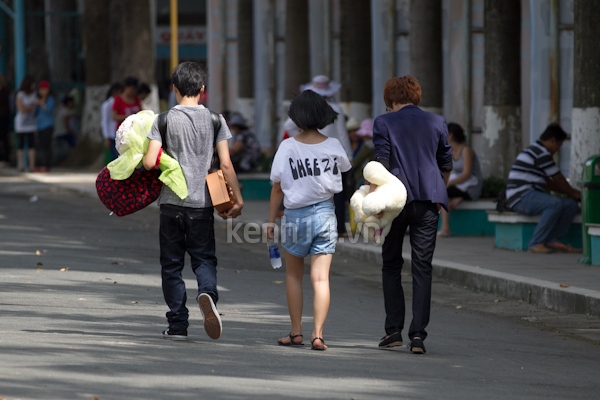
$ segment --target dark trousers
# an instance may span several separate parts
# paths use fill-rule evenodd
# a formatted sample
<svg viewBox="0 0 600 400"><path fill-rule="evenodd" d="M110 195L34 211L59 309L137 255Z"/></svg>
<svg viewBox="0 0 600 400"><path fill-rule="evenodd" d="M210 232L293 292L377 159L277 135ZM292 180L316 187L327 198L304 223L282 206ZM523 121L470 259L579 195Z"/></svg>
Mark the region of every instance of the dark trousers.
<svg viewBox="0 0 600 400"><path fill-rule="evenodd" d="M187 298L185 285L182 275L186 251L190 256L192 269L196 276L198 287L198 294L208 293L216 304L218 297L216 274L217 259L215 255L215 244L213 208L190 208L171 205L160 205L160 258L163 294L170 311L166 313L170 329L175 330L187 329L189 313L186 304Z"/></svg>
<svg viewBox="0 0 600 400"><path fill-rule="evenodd" d="M411 246L411 268L413 283L412 321L408 333L410 341L415 337L426 338L427 334L425 329L429 322L430 316L432 276L432 260L435 247L438 221L439 216L436 204L422 201L411 201L393 222L391 229L384 242L382 250L383 265L382 272L385 312L386 310L385 330L387 334L402 331L404 326L405 312L405 302L401 279L401 271L403 266L402 247L407 228L410 227L409 235Z"/></svg>
<svg viewBox="0 0 600 400"><path fill-rule="evenodd" d="M347 208L346 203L347 201L353 193L349 194L350 190L346 182L347 181L347 177L350 172L343 172L342 175L342 181L343 187L342 192L333 195L333 199L335 208L335 212L337 223L337 227L338 234L343 234L347 233L346 224Z"/></svg>
<svg viewBox="0 0 600 400"><path fill-rule="evenodd" d="M52 150L53 144L53 139L54 127L50 127L38 131L38 151L42 166L48 168L52 168L53 154Z"/></svg>

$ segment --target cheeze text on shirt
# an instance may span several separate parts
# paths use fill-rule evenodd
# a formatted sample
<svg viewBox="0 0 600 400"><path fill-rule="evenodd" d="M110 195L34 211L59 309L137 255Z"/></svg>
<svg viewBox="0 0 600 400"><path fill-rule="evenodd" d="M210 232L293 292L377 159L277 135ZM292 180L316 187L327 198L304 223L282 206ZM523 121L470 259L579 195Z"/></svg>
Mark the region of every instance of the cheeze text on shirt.
<svg viewBox="0 0 600 400"><path fill-rule="evenodd" d="M334 175L338 175L339 171L337 161L337 157L335 157L332 162L329 158L313 158L297 159L289 158L289 163L293 179L295 180L309 176L320 176L322 172L324 174L330 171Z"/></svg>

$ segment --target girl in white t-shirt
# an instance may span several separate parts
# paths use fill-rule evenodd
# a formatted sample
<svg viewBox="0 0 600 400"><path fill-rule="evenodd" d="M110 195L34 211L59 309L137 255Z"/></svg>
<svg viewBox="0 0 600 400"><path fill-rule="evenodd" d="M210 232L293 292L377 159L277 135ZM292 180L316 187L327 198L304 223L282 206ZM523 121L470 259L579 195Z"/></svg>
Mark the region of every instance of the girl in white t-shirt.
<svg viewBox="0 0 600 400"><path fill-rule="evenodd" d="M279 345L303 345L303 340L301 320L303 303L302 286L304 271L304 257L310 255L311 265L311 280L314 292L314 329L311 336L312 350L327 350L323 337L323 326L328 312L330 300L329 271L337 239L337 225L334 206L332 200L333 195L342 191L341 173L349 170L351 165L344 149L337 139L324 136L318 131L335 121L337 114L327 103L323 97L308 89L291 102L289 116L300 130L299 134L282 142L275 156L270 177L273 184L270 201L269 227L265 230L267 237L274 238L274 224L282 199L285 208L281 230L281 245L285 249L286 271L286 292L292 328L288 335L278 340Z"/></svg>
<svg viewBox="0 0 600 400"><path fill-rule="evenodd" d="M19 171L23 172L27 167L29 171L35 171L35 134L37 130L37 122L35 112L36 106L38 103L36 90L35 92L36 83L33 77L28 75L22 81L19 89L16 95L16 107L17 111L15 116L14 125L17 141L17 167ZM24 149L27 148L27 165L25 165Z"/></svg>

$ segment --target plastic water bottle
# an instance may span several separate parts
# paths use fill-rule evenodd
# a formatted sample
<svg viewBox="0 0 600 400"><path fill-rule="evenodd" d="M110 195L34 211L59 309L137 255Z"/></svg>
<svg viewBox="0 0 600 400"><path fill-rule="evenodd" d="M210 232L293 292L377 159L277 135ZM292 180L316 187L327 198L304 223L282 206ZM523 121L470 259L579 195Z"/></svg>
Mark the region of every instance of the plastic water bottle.
<svg viewBox="0 0 600 400"><path fill-rule="evenodd" d="M280 256L278 246L275 242L274 238L267 238L267 243L269 254L271 266L275 269L280 268L282 265L281 257Z"/></svg>

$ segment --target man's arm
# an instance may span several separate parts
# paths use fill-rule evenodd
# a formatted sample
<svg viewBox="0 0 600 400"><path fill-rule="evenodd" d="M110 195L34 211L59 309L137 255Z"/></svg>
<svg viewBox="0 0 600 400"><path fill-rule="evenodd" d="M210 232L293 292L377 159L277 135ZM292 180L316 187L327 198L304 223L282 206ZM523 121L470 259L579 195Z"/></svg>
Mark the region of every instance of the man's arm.
<svg viewBox="0 0 600 400"><path fill-rule="evenodd" d="M270 198L269 223L265 230L266 236L271 239L274 238L274 233L275 221L284 196L282 191L280 182L274 182L271 193Z"/></svg>
<svg viewBox="0 0 600 400"><path fill-rule="evenodd" d="M112 113L112 119L117 122L123 122L126 118L127 117L123 114L119 114L116 110L113 110Z"/></svg>
<svg viewBox="0 0 600 400"><path fill-rule="evenodd" d="M564 176L560 172L547 179L547 186L549 190L565 194L572 198L576 200L580 200L581 196L580 191L570 186L570 185Z"/></svg>
<svg viewBox="0 0 600 400"><path fill-rule="evenodd" d="M374 155L373 159L381 163L385 168L389 170L390 150L390 146L389 133L386 126L382 123L380 119L376 118L374 122L373 132Z"/></svg>
<svg viewBox="0 0 600 400"><path fill-rule="evenodd" d="M218 214L224 219L233 218L241 215L241 211L244 205L243 200L236 173L231 162L228 144L227 140L222 140L217 143L216 149L220 162L220 167L227 182L230 186L236 199L236 203L231 209L226 212Z"/></svg>
<svg viewBox="0 0 600 400"><path fill-rule="evenodd" d="M150 140L147 151L143 158L143 165L146 170L152 170L156 165L158 155L162 146L161 142L154 140Z"/></svg>

